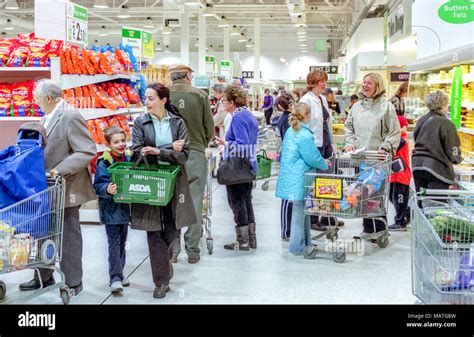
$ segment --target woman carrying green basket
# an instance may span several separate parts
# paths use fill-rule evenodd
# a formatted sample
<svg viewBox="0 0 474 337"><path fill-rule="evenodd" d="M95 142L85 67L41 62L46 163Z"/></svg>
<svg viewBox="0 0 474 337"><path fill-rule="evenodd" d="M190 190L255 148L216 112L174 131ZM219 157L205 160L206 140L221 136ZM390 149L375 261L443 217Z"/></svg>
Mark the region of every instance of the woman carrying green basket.
<svg viewBox="0 0 474 337"><path fill-rule="evenodd" d="M146 156L147 161L151 165L163 162L180 165L180 169L177 175L172 199L164 206L158 206L136 203L132 204L132 214L131 225L132 229L146 230L153 278L156 287L153 296L157 298L164 298L169 290L169 282L173 275L173 268L170 262L172 252L170 248L175 240L179 239L178 234L179 229L193 224L197 222L188 182L186 171L184 165L188 158L189 150L189 139L185 121L177 115L179 113L175 107L171 105L169 89L160 83L147 85L146 94L146 106L148 112L135 120L132 133L133 149L136 155Z"/></svg>

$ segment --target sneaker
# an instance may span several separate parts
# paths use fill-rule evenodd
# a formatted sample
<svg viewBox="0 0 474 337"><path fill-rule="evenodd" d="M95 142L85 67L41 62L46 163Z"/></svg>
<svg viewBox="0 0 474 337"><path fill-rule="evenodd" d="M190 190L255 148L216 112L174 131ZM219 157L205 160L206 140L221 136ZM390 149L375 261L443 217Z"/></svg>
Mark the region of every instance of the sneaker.
<svg viewBox="0 0 474 337"><path fill-rule="evenodd" d="M390 225L388 228L389 231L407 231L406 225L402 224L392 224L394 225Z"/></svg>
<svg viewBox="0 0 474 337"><path fill-rule="evenodd" d="M111 293L116 294L117 294L123 291L123 287L122 282L118 281L114 281L111 285L110 287Z"/></svg>
<svg viewBox="0 0 474 337"><path fill-rule="evenodd" d="M161 299L165 297L166 295L166 293L170 291L170 287L166 285L160 285L154 289L153 297L156 298Z"/></svg>
<svg viewBox="0 0 474 337"><path fill-rule="evenodd" d="M284 242L288 242L291 240L288 238L282 238L281 240Z"/></svg>
<svg viewBox="0 0 474 337"><path fill-rule="evenodd" d="M124 278L122 281L122 285L123 287L127 287L130 286L130 282L128 278Z"/></svg>
<svg viewBox="0 0 474 337"><path fill-rule="evenodd" d="M410 225L410 219L409 218L405 218L404 222L403 223L404 226L406 227Z"/></svg>
<svg viewBox="0 0 474 337"><path fill-rule="evenodd" d="M320 222L315 223L311 224L311 228L312 230L321 231L325 231L327 230L327 226L322 225Z"/></svg>

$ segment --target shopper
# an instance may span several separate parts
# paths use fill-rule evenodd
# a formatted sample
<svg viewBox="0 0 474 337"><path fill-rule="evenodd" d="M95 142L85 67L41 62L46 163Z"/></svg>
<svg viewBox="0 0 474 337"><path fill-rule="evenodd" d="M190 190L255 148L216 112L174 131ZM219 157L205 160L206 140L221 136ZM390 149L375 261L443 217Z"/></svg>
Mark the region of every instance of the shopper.
<svg viewBox="0 0 474 337"><path fill-rule="evenodd" d="M276 103L276 99L279 97L280 93L279 91L275 90L273 92L273 111L276 111L277 110Z"/></svg>
<svg viewBox="0 0 474 337"><path fill-rule="evenodd" d="M156 83L147 86L146 93L146 101L147 113L139 117L135 120L132 134L133 150L136 156L141 155L147 157L148 163L155 164L159 161L180 165L180 170L176 178L173 199L165 206L154 206L143 204L132 204L132 216L131 223L132 229L145 230L147 233L147 237L153 280L156 287L153 294L154 298L163 298L169 290L169 283L173 275L173 268L170 260L172 256L174 243L179 240L179 229L196 223L197 219L192 200L188 181L186 163L190 155L188 131L184 120L176 115L177 109L170 104L170 90L162 84Z"/></svg>
<svg viewBox="0 0 474 337"><path fill-rule="evenodd" d="M258 133L258 123L255 117L247 108L247 94L243 89L234 86L230 86L225 89L223 97L223 102L228 112L232 112L233 116L231 124L225 140L217 138L218 143L225 146L225 158L235 156L239 156L249 158L252 165L253 170L257 172L256 148ZM236 241L225 245L224 248L230 250L242 250L247 251L251 248L256 250L257 246L256 228L255 217L252 202L252 194L253 182L230 185L226 186L228 202L234 214Z"/></svg>
<svg viewBox="0 0 474 337"><path fill-rule="evenodd" d="M302 94L302 90L298 88L299 89L294 89L291 91L293 98L293 99L295 103L299 102L299 101L303 95Z"/></svg>
<svg viewBox="0 0 474 337"><path fill-rule="evenodd" d="M426 99L426 105L430 111L424 116L417 121L413 136L415 143L412 158L412 167L416 191L419 192L421 188L430 189L447 189L454 184L455 173L452 165L462 163L462 158L460 148L460 140L456 128L452 122L447 118L449 98L444 92L438 90L428 95Z"/></svg>
<svg viewBox="0 0 474 337"><path fill-rule="evenodd" d="M193 70L188 66L181 64L177 64L170 67L170 75L173 82L170 88L171 101L179 110L179 114L186 122L188 129L190 139L189 148L189 158L185 165L187 170L191 193L195 211L196 219L201 219L203 196L208 174L208 166L205 154L205 150L209 143L214 138L214 123L210 109L209 101L206 92L191 86L192 74ZM199 221L188 227L184 237L185 243L185 247L188 257L188 263L193 264L198 263L200 259L200 250L199 245L203 231L201 221ZM179 239L175 248L172 260L176 263L180 250Z"/></svg>
<svg viewBox="0 0 474 337"><path fill-rule="evenodd" d="M385 90L382 77L378 74L374 73L368 73L363 79L361 95L362 99L353 106L349 114L345 123L345 151L348 152L356 149L360 149L364 148L369 151L377 151L394 156L399 145L401 134L401 130L395 110L392 104L385 99ZM381 220L363 219L363 232L354 238L367 239L372 239L375 226L375 232L384 231L386 226L385 222Z"/></svg>
<svg viewBox="0 0 474 337"><path fill-rule="evenodd" d="M291 223L291 233L289 245L289 252L293 254L302 254L305 247L311 244L309 216L305 215L304 194L304 176L306 172L313 168L327 170L328 164L322 157L315 144L313 133L309 126L311 116L310 107L304 103L296 103L293 111L290 116L289 121L291 128L287 131L283 143L279 176L277 181L276 196L282 199L291 201L293 204Z"/></svg>
<svg viewBox="0 0 474 337"><path fill-rule="evenodd" d="M350 100L350 104L346 109L345 111L346 115L349 114L350 110L352 109L353 105L359 101L359 96L354 94L352 96L351 94Z"/></svg>
<svg viewBox="0 0 474 337"><path fill-rule="evenodd" d="M130 221L130 205L126 203L115 203L113 197L117 192L117 182L112 182L110 173L106 170L113 164L119 162L130 162L132 153L127 153L126 148L126 134L124 130L116 126L112 126L104 131L104 134L109 150L104 152L101 157L97 160L97 168L94 179L94 186L96 193L99 197L99 207L100 221L105 227L108 244L108 253L109 273L110 281L109 285L112 293L119 293L123 291L123 287L129 285L123 274L126 258L125 244L127 240L128 228Z"/></svg>
<svg viewBox="0 0 474 337"><path fill-rule="evenodd" d="M266 124L267 126L271 125L271 117L273 113L273 96L270 95L270 89L265 89L264 94L265 92L264 101L264 102L261 108L263 111L265 116Z"/></svg>
<svg viewBox="0 0 474 337"><path fill-rule="evenodd" d="M276 104L278 109L283 112L278 122L278 129L283 143L285 135L287 131L290 126L289 121L290 114L294 104L293 97L290 93L286 93L277 98ZM281 210L281 239L284 241L289 241L291 230L292 204L290 200L282 199Z"/></svg>
<svg viewBox="0 0 474 337"><path fill-rule="evenodd" d="M328 76L324 71L314 70L307 75L308 92L300 99L300 102L308 104L310 106L311 114L310 127L314 135L314 141L321 155L325 159L329 159L333 154L332 139L332 116L329 112L329 106L323 94L326 88ZM311 228L315 230L325 231L329 225L335 224L335 218L311 216ZM339 226L343 226L345 222L341 221L337 221Z"/></svg>
<svg viewBox="0 0 474 337"><path fill-rule="evenodd" d="M214 124L216 129L216 135L222 138L224 137L224 121L228 113L225 109L221 100L224 89L224 86L221 84L215 84L212 89L217 100L213 113Z"/></svg>
<svg viewBox="0 0 474 337"><path fill-rule="evenodd" d="M325 96L327 100L329 107L332 111L332 112L337 114L339 115L341 113L340 106L339 104L335 98L334 94L331 88L326 88L325 91Z"/></svg>
<svg viewBox="0 0 474 337"><path fill-rule="evenodd" d="M407 226L410 221L410 209L408 205L411 178L412 176L410 166L409 141L406 131L408 122L405 117L399 115L398 118L402 133L399 147L396 153L396 158L402 161L404 169L403 171L397 173L393 173L390 178L390 201L394 206L396 213L394 221L395 223L389 226L389 230L396 231L405 231Z"/></svg>
<svg viewBox="0 0 474 337"><path fill-rule="evenodd" d="M389 100L393 105L395 108L396 113L400 116L404 116L405 114L405 107L404 98L407 96L408 92L408 82L403 82L399 87L396 92L394 96Z"/></svg>
<svg viewBox="0 0 474 337"><path fill-rule="evenodd" d="M39 80L36 85L34 93L35 100L45 114L40 123L46 128L48 143L44 150L45 166L46 170L50 172L53 177L59 175L66 179L66 188L63 231L62 236L62 256L60 267L65 276L65 284L73 290L76 296L83 289L82 280L83 275L82 262L82 252L83 246L81 229L79 219L79 210L81 205L96 198L88 165L96 154L96 146L81 114L62 100L61 86L50 80ZM54 284L53 269L39 269L43 286L46 287ZM39 289L41 285L36 271L33 280L20 284L20 290L25 291Z"/></svg>
<svg viewBox="0 0 474 337"><path fill-rule="evenodd" d="M234 79L232 82L232 84L233 86L242 87L242 83L240 79L236 78L238 79Z"/></svg>

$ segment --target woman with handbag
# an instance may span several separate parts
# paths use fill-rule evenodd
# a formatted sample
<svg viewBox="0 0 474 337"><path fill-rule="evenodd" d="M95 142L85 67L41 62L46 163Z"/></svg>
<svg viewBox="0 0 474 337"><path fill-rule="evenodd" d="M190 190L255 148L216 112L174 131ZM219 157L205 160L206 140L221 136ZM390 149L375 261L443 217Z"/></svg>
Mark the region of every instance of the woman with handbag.
<svg viewBox="0 0 474 337"><path fill-rule="evenodd" d="M236 241L225 245L224 248L230 250L241 250L246 251L257 248L256 233L256 225L252 202L252 189L257 170L256 149L258 133L258 122L254 116L247 107L247 94L242 88L234 86L228 86L225 90L221 101L228 112L233 114L232 122L224 140L220 138L216 137L218 144L225 145L224 156L224 160L218 170L218 182L226 185L228 203L234 214Z"/></svg>
<svg viewBox="0 0 474 337"><path fill-rule="evenodd" d="M309 216L305 215L304 194L304 177L305 173L314 168L324 170L328 169L329 161L325 161L318 150L314 141L314 136L309 126L311 118L310 107L304 103L296 103L293 111L290 115L289 122L291 126L286 133L282 147L281 155L280 170L277 184L276 195L279 198L292 201L293 205L291 224L291 234L289 244L289 252L297 255L302 254L305 247L309 246L311 242L310 227L310 220Z"/></svg>
<svg viewBox="0 0 474 337"><path fill-rule="evenodd" d="M146 156L147 162L155 164L159 161L180 165L180 170L176 178L173 197L169 204L163 207L140 204L132 204L131 229L146 230L153 278L156 287L153 294L153 298L164 298L169 290L169 283L173 275L173 268L171 263L172 251L171 247L175 240L179 240L178 229L191 225L197 222L184 163L188 160L189 150L189 138L185 121L176 114L177 110L170 102L170 90L162 84L156 83L147 86L146 93L146 101L147 113L137 118L134 123L132 136L134 153Z"/></svg>

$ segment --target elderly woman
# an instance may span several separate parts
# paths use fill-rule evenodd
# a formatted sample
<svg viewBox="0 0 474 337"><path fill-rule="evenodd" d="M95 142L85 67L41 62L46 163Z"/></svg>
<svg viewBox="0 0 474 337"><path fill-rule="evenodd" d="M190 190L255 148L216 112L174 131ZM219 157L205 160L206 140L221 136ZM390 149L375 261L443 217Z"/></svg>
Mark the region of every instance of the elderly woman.
<svg viewBox="0 0 474 337"><path fill-rule="evenodd" d="M215 84L212 88L214 95L217 100L215 107L213 111L213 117L217 135L221 138L225 138L225 125L224 123L228 112L226 111L222 102L222 97L224 90L224 86L221 84Z"/></svg>
<svg viewBox="0 0 474 337"><path fill-rule="evenodd" d="M250 159L253 170L257 172L256 148L258 133L258 124L256 119L246 106L247 102L247 94L243 89L235 86L228 86L224 92L222 100L226 110L233 115L229 130L226 135L225 142L223 139L216 137L218 144L226 146L226 156L236 155L245 157ZM242 184L226 185L228 202L234 214L236 241L225 245L224 248L230 250L241 250L246 251L257 248L255 215L254 214L252 202L252 182L240 183Z"/></svg>
<svg viewBox="0 0 474 337"><path fill-rule="evenodd" d="M146 86L146 101L147 113L137 118L134 123L132 136L134 153L146 156L149 163L166 162L180 165L180 171L176 179L173 198L167 206L155 206L140 204L132 204L132 218L131 225L132 229L146 230L153 280L156 287L153 294L153 298L164 298L169 290L169 283L173 275L173 268L170 261L173 252L171 248L175 240L179 240L178 230L183 227L192 225L197 221L192 200L185 166L189 153L189 137L184 120L176 115L176 108L170 104L170 90L162 84L157 83Z"/></svg>
<svg viewBox="0 0 474 337"><path fill-rule="evenodd" d="M447 95L441 91L437 91L427 96L426 101L426 105L430 111L417 122L414 132L414 137L415 143L412 158L412 168L415 185L417 193L421 188L434 189L448 189L454 182L455 175L454 174L453 164L458 164L462 162L460 147L460 140L455 126L447 117L449 99Z"/></svg>
<svg viewBox="0 0 474 337"><path fill-rule="evenodd" d="M96 146L81 114L62 100L61 86L50 80L39 80L36 85L34 93L35 100L45 114L40 123L46 128L48 143L44 150L45 166L52 176L60 175L66 179L66 187L63 234L62 243L62 259L59 266L65 275L65 283L73 290L76 296L82 289L82 278L83 274L82 263L82 237L79 219L79 210L82 204L97 198L93 187L90 173L88 169L89 164L96 154ZM53 269L40 269L40 272L43 288L54 284ZM32 281L20 284L20 290L25 291L38 289L42 286L36 272Z"/></svg>
<svg viewBox="0 0 474 337"><path fill-rule="evenodd" d="M378 74L374 73L368 73L363 79L361 95L362 99L353 105L351 109L345 124L345 148L346 152L358 149L364 148L369 151L377 151L394 156L399 145L401 136L401 131L396 112L392 104L387 101L385 97L385 90L382 77ZM354 238L369 239L373 239L373 233L386 230L386 221L370 219L363 219L363 232Z"/></svg>

